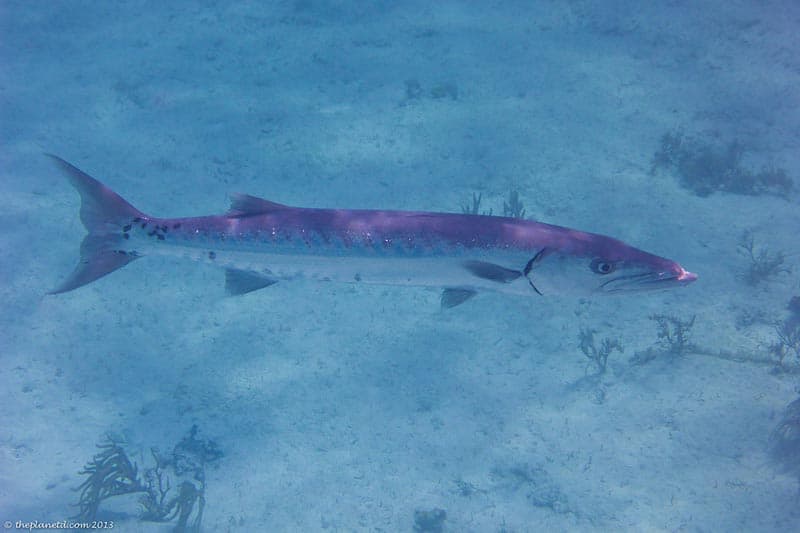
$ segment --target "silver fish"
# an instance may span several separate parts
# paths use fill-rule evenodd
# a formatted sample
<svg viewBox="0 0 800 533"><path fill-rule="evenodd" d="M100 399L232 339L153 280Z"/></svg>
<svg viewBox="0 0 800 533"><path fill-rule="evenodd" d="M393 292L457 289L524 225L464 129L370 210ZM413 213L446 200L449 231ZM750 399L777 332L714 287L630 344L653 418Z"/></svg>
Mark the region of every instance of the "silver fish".
<svg viewBox="0 0 800 533"><path fill-rule="evenodd" d="M303 278L340 282L442 287L442 306L456 307L483 289L525 295L618 293L686 286L698 277L671 260L642 251L610 237L533 221L496 216L404 211L297 208L242 194L233 195L230 210L222 215L181 218L158 218L142 213L109 188L62 159L48 154L81 195L80 217L88 233L81 244L81 260L71 275L49 294L65 293L96 280L147 254L175 255L218 265L226 270L226 288L229 294L244 294L282 281Z"/></svg>

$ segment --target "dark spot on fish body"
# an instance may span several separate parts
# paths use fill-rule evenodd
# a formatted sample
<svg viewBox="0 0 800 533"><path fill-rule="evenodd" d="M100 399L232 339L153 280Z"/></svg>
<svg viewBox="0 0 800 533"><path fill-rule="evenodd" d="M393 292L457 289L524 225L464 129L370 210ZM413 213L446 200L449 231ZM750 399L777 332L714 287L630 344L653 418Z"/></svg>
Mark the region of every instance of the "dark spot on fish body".
<svg viewBox="0 0 800 533"><path fill-rule="evenodd" d="M213 251L209 251L208 253L208 257L210 260L214 260L216 257L216 253Z"/></svg>
<svg viewBox="0 0 800 533"><path fill-rule="evenodd" d="M328 244L324 240L319 232L315 230L310 230L308 233L308 241L310 246L318 246Z"/></svg>
<svg viewBox="0 0 800 533"><path fill-rule="evenodd" d="M130 236L128 233L123 233L123 238L127 240L131 237Z"/></svg>
<svg viewBox="0 0 800 533"><path fill-rule="evenodd" d="M173 225L173 229L179 229L181 227L181 223L174 223Z"/></svg>
<svg viewBox="0 0 800 533"><path fill-rule="evenodd" d="M135 257L139 257L139 254L135 251L118 250L114 250L113 252L120 255Z"/></svg>
<svg viewBox="0 0 800 533"><path fill-rule="evenodd" d="M306 248L310 248L312 245L311 239L309 237L304 231L301 235L302 242L305 244Z"/></svg>
<svg viewBox="0 0 800 533"><path fill-rule="evenodd" d="M157 235L158 240L165 240L165 236L161 234L157 234L156 237Z"/></svg>
<svg viewBox="0 0 800 533"><path fill-rule="evenodd" d="M360 273L356 273L354 277L354 280L358 282L362 281L362 277L361 277Z"/></svg>
<svg viewBox="0 0 800 533"><path fill-rule="evenodd" d="M132 226L133 225L129 224L123 227L123 232L127 233L128 232L131 230Z"/></svg>

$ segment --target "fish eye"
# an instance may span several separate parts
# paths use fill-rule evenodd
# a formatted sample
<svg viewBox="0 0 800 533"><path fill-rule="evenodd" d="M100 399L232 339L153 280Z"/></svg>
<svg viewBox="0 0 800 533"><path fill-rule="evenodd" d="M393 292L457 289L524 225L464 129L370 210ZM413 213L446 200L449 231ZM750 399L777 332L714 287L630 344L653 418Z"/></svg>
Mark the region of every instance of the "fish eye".
<svg viewBox="0 0 800 533"><path fill-rule="evenodd" d="M595 259L590 263L590 268L593 272L597 274L604 275L611 273L615 270L615 266L613 263L599 259Z"/></svg>

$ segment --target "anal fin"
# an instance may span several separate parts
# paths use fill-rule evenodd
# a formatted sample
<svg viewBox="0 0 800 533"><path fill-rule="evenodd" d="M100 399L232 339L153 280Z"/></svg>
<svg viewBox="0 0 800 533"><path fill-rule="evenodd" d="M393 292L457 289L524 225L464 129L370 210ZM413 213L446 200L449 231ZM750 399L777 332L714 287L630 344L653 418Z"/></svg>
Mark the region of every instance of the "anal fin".
<svg viewBox="0 0 800 533"><path fill-rule="evenodd" d="M471 298L477 294L476 290L465 288L447 288L443 290L441 297L441 304L442 308L450 308L458 306Z"/></svg>
<svg viewBox="0 0 800 533"><path fill-rule="evenodd" d="M234 269L226 269L225 274L225 282L226 292L230 295L240 295L255 291L277 283L277 280L269 276L250 271Z"/></svg>

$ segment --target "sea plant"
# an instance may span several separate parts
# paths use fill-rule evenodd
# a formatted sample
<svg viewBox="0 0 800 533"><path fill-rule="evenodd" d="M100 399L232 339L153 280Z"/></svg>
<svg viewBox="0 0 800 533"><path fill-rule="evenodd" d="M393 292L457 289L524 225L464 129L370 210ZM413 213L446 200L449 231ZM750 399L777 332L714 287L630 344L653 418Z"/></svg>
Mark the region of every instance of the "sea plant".
<svg viewBox="0 0 800 533"><path fill-rule="evenodd" d="M657 323L657 333L658 341L664 353L676 356L683 355L693 347L690 341L691 330L695 322L696 314L687 320L683 320L675 316L662 314L655 314L648 317Z"/></svg>
<svg viewBox="0 0 800 533"><path fill-rule="evenodd" d="M143 477L139 476L137 466L131 461L120 443L110 437L97 446L102 450L78 473L90 476L76 489L81 492L78 504L80 511L76 518L87 521L95 519L101 503L110 498L124 494L141 493L139 500L141 507L139 518L145 521L175 523L174 532L199 532L205 503L205 466L223 456L214 441L198 439L198 427L194 424L190 431L174 448L170 455L163 456L154 448L150 450L155 465L144 471ZM179 482L175 490L172 480Z"/></svg>
<svg viewBox="0 0 800 533"><path fill-rule="evenodd" d="M751 286L755 286L763 282L772 280L782 273L789 273L790 269L785 266L786 255L781 251L773 252L766 247L757 247L755 244L755 238L753 232L749 230L743 233L739 241L738 247L739 253L747 257L748 261L748 265L743 274L744 281Z"/></svg>
<svg viewBox="0 0 800 533"><path fill-rule="evenodd" d="M526 210L517 190L510 190L508 200L503 202L503 216L513 218L524 219L526 215ZM462 214L479 215L477 214L490 216L493 215L493 209L482 210L482 194L473 193L472 197L472 201L461 205L461 210Z"/></svg>
<svg viewBox="0 0 800 533"><path fill-rule="evenodd" d="M472 198L472 203L462 204L461 208L462 214L477 215L492 215L492 210L486 211L481 211L482 194L473 193Z"/></svg>
<svg viewBox="0 0 800 533"><path fill-rule="evenodd" d="M795 365L800 364L800 297L795 296L791 298L787 306L790 313L789 317L782 322L775 325L775 332L778 339L770 345L769 350L771 354L775 357L778 371L785 371L787 368L787 357Z"/></svg>
<svg viewBox="0 0 800 533"><path fill-rule="evenodd" d="M704 197L718 191L746 195L771 194L787 197L794 187L794 183L784 169L771 165L763 167L760 171L754 171L741 164L748 150L741 141L734 139L724 144L686 135L680 130L667 132L661 137L660 144L652 159L651 174L662 168L675 175L682 186L699 196Z"/></svg>
<svg viewBox="0 0 800 533"><path fill-rule="evenodd" d="M518 191L512 190L509 194L509 198L508 203L504 201L503 210L503 216L520 219L524 219L525 217L526 211L523 204L520 200Z"/></svg>
<svg viewBox="0 0 800 533"><path fill-rule="evenodd" d="M606 370L609 355L614 351L621 353L624 352L624 348L619 339L612 339L607 337L602 340L599 347L596 346L594 336L597 331L592 329L582 328L578 336L580 350L590 362L589 364L594 364L598 374L604 374ZM588 365L586 370L588 371Z"/></svg>
<svg viewBox="0 0 800 533"><path fill-rule="evenodd" d="M643 351L636 352L630 361L634 364L644 364L663 355L675 358L698 348L690 341L691 333L697 315L693 315L690 319L684 320L676 316L663 314L654 314L649 316L650 320L655 322L657 327L657 343Z"/></svg>
<svg viewBox="0 0 800 533"><path fill-rule="evenodd" d="M770 435L769 444L769 454L771 459L782 472L797 477L800 483L800 397L789 404L785 409L781 419Z"/></svg>
<svg viewBox="0 0 800 533"><path fill-rule="evenodd" d="M131 462L121 444L108 434L103 442L96 445L101 451L92 458L78 474L89 476L76 490L81 491L78 503L79 512L76 516L77 519L88 521L95 519L99 506L104 500L116 496L145 491L146 487L139 481L137 466Z"/></svg>

